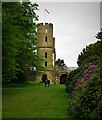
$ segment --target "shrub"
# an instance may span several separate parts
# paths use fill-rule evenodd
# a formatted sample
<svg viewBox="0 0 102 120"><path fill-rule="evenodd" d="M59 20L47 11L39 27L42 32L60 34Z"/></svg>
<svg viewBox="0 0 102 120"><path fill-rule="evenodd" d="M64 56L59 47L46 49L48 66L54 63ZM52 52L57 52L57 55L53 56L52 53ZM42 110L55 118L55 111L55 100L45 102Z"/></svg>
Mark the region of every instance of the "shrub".
<svg viewBox="0 0 102 120"><path fill-rule="evenodd" d="M72 112L75 118L82 119L82 118L85 119L90 119L88 118L93 119L93 118L96 119L102 119L102 114L101 116L102 110L102 81L99 76L99 71L98 67L97 70L95 67L95 70L93 70L90 76L90 78L89 76L86 80L82 80L84 81L78 83L74 89L71 95L73 97L71 97L68 109ZM89 66L88 68L90 68Z"/></svg>
<svg viewBox="0 0 102 120"><path fill-rule="evenodd" d="M71 94L72 91L74 87L75 83L74 78L77 73L77 76L80 71L79 67L78 69L76 69L71 72L70 73L68 76L68 78L65 85L66 87L66 92L69 92Z"/></svg>
<svg viewBox="0 0 102 120"><path fill-rule="evenodd" d="M101 120L102 118L102 82L102 75L101 73L102 67L101 63L102 59L101 50L102 40L100 36L102 35L102 33L101 31L98 35L98 39L101 39L101 41L97 41L96 43L92 44L91 44L82 50L81 54L78 57L77 63L78 63L79 68L74 71L70 73L68 79L66 83L66 91L70 93L71 95L70 101L69 103L68 110L72 112L74 117L75 118L79 120L82 119L96 119Z"/></svg>

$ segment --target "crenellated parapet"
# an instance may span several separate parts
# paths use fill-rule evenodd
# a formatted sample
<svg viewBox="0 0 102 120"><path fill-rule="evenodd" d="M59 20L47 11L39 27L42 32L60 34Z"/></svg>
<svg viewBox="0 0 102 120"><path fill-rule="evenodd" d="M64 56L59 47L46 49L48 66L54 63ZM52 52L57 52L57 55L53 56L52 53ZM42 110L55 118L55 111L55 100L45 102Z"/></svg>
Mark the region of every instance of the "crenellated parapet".
<svg viewBox="0 0 102 120"><path fill-rule="evenodd" d="M49 26L53 27L53 24L51 23L38 23L38 26Z"/></svg>

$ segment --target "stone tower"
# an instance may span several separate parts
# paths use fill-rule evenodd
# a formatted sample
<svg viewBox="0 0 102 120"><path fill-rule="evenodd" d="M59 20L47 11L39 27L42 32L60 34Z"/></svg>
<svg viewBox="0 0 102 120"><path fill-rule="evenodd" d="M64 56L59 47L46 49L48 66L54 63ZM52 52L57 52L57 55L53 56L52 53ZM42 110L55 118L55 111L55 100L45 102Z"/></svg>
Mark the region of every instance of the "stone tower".
<svg viewBox="0 0 102 120"><path fill-rule="evenodd" d="M55 38L53 38L53 25L52 23L48 23L42 24L44 23L40 23L38 24L37 33L37 40L38 54L44 59L43 64L43 65L45 68L45 72L44 74L46 74L48 79L52 82L54 81L54 78L55 64L56 55L55 50ZM42 75L39 75L38 79L41 81L43 74Z"/></svg>

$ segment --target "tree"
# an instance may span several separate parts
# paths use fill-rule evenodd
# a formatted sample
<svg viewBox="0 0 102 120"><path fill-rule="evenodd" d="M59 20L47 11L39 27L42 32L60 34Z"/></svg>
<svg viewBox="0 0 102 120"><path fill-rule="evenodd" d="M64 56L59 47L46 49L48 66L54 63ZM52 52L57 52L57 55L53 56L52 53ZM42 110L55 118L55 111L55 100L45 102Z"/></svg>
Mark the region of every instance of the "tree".
<svg viewBox="0 0 102 120"><path fill-rule="evenodd" d="M18 35L19 37L18 31L19 33L19 29L18 29L16 25L15 27L15 17L20 15L20 9L21 11L20 4L21 3L15 3L11 2L13 3L4 2L6 3L2 3L2 69L3 67L2 72L3 81L9 81L14 78L15 78L17 67L16 68L17 64L15 58L16 54L17 56L18 46L18 42L19 42L17 38Z"/></svg>
<svg viewBox="0 0 102 120"><path fill-rule="evenodd" d="M59 59L55 61L56 66L59 67L64 66L62 67L66 66L63 59L61 59L63 60Z"/></svg>
<svg viewBox="0 0 102 120"><path fill-rule="evenodd" d="M97 64L99 62L100 50L100 43L101 45L100 41L98 41L94 44L90 44L88 47L87 45L85 49L84 47L82 51L78 56L78 60L77 61L79 67L84 64L81 64L85 62L83 61L90 62L95 61L96 59Z"/></svg>
<svg viewBox="0 0 102 120"><path fill-rule="evenodd" d="M99 48L100 52L100 57L99 55L100 61L100 76L102 80L102 28L100 32L99 31L96 37L98 40L99 38L101 43Z"/></svg>
<svg viewBox="0 0 102 120"><path fill-rule="evenodd" d="M20 45L17 57L17 62L19 65L20 72L19 70L17 74L19 80L22 82L22 77L24 81L25 79L26 81L26 74L28 74L29 67L30 68L34 68L36 69L38 64L36 64L38 60L36 43L37 38L36 34L36 30L37 26L35 22L36 21L38 20L38 16L36 15L35 10L37 10L38 5L35 3L36 4L32 4L29 2L24 2L24 4L23 2L21 6L23 13L22 11L23 15L18 18L17 19L17 23L20 27L20 30L23 37L21 39ZM34 70L33 72L35 72Z"/></svg>
<svg viewBox="0 0 102 120"><path fill-rule="evenodd" d="M4 2L2 6L3 10L2 9L3 16L3 20L2 18L3 23L2 27L3 35L2 34L3 42L2 46L3 52L2 63L4 64L2 65L3 69L2 71L3 77L3 81L9 81L24 82L26 79L26 74L29 74L27 73L30 69L34 74L41 73L39 72L43 70L43 68L40 63L41 59L41 57L37 55L37 50L36 39L37 41L36 30L37 26L36 22L38 19L38 17L35 12L38 8L38 4L35 3L33 4L29 2L20 3L18 2Z"/></svg>

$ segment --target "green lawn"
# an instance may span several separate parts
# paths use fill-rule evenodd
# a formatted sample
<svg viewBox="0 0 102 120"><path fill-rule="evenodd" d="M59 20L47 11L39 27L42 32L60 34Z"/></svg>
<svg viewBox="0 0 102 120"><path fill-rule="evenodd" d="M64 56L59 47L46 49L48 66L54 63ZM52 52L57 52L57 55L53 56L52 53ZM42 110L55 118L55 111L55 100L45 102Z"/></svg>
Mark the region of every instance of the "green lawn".
<svg viewBox="0 0 102 120"><path fill-rule="evenodd" d="M3 111L2 109L3 118L71 118L71 117L67 110L68 102L69 95L65 92L65 86L63 85L52 85L48 88L49 87L44 87L44 85L40 83L41 84L35 83L37 84L30 85L26 87L4 87L3 90L3 99L2 97L3 104L2 102Z"/></svg>

